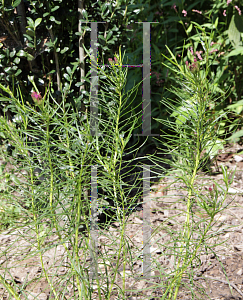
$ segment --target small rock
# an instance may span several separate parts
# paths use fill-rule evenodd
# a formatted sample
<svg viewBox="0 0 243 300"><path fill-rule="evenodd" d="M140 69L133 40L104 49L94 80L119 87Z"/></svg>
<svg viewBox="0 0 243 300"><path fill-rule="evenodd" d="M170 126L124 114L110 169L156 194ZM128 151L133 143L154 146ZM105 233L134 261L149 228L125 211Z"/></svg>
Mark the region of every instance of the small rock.
<svg viewBox="0 0 243 300"><path fill-rule="evenodd" d="M235 155L234 158L235 161L238 162L243 161L243 157L238 155Z"/></svg>
<svg viewBox="0 0 243 300"><path fill-rule="evenodd" d="M237 275L241 276L243 273L243 269L241 268L237 271Z"/></svg>

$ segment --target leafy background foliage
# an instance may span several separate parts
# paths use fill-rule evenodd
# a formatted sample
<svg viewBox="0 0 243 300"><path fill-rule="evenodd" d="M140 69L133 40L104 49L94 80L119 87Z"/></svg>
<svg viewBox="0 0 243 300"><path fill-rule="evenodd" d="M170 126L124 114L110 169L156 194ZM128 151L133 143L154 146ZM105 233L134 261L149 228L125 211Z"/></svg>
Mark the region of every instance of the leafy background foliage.
<svg viewBox="0 0 243 300"><path fill-rule="evenodd" d="M173 100L176 96L168 90L172 83L175 76L173 71L163 65L165 59L162 54L168 55L167 45L182 65L196 57L195 52L200 51L203 58L211 60L210 73L211 79L219 92L229 90L226 101L210 108L213 117L215 111L222 111L230 110L230 116L220 123L222 138L222 142L227 140L239 142L243 133L241 129L232 136L231 131L242 126L243 95L242 74L242 55L243 51L242 38L243 19L239 12L241 8L240 1L231 1L228 5L226 0L203 1L181 1L88 1L84 2L83 20L106 22L98 24L99 64L107 64L110 57L114 58L114 53L118 51L119 45L123 45L122 49L127 52L124 60L128 64L142 64L143 38L142 25L135 22L159 22L151 25L151 94L152 116L152 133L159 134L162 130L166 132L171 131L166 126L154 121L153 118L171 119L176 116L169 115L165 106L159 101L165 97L168 102ZM75 111L79 111L80 122L82 122L82 104L89 110L88 94L90 86L88 73L90 68L89 58L85 58L85 72L86 78L83 93L79 91L81 84L79 68L75 72L70 90L68 90L68 85L70 70L77 63L79 67L83 62L79 60L79 36L83 33L78 32L78 1L69 0L45 1L1 1L0 7L1 21L0 33L2 37L0 47L0 82L11 89L16 96L20 88L25 97L23 101L33 104L31 96L31 85L28 79L28 75L34 76L36 85L44 96L46 86L50 88L56 100L60 94L57 82L57 64L55 60L55 50L57 54L61 80L61 89L66 90L66 105ZM127 90L142 79L142 68L129 67ZM18 126L18 118L9 102L1 101L0 112L2 116L7 113L8 118ZM204 29L210 45L209 54L207 58L196 25ZM85 33L83 42L86 48L90 48L90 23L82 22L82 29ZM151 136L141 150L143 154L156 145L156 141ZM130 147L137 142L137 136L142 130L141 126L135 130L129 143ZM142 98L142 89L140 89L133 104L134 110ZM22 4L24 8L25 16L19 17L19 9ZM7 143L3 132L1 132L2 143ZM182 49L184 42L188 51L182 54ZM143 143L146 139L139 137L139 144ZM8 149L14 149L14 145L9 145ZM21 29L25 24L26 33ZM192 46L194 55L190 50Z"/></svg>

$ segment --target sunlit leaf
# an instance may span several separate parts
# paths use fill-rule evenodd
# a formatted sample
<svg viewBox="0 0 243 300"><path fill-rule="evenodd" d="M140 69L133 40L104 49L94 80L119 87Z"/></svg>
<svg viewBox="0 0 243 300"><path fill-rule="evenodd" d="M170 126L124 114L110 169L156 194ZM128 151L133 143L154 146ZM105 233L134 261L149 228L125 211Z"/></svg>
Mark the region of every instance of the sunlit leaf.
<svg viewBox="0 0 243 300"><path fill-rule="evenodd" d="M229 26L228 33L229 38L231 43L233 47L238 48L241 43L240 41L241 37L240 32L237 28L235 22L235 17L237 21L236 15L233 15Z"/></svg>

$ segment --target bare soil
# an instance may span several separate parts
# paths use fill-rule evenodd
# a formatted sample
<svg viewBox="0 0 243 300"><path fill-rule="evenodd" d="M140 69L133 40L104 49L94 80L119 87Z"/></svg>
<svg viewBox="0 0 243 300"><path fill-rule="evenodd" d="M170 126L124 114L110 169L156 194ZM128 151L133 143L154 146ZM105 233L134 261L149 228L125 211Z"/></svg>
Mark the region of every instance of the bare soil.
<svg viewBox="0 0 243 300"><path fill-rule="evenodd" d="M222 234L218 237L211 237L206 243L227 241L222 245L218 245L214 249L219 258L203 249L193 266L194 274L194 281L191 287L188 276L183 276L182 281L183 286L180 287L177 299L192 299L190 288L194 291L199 299L225 300L236 299L243 299L243 190L243 155L236 153L243 150L243 146L236 144L227 145L218 158L217 162L218 166L222 164L228 167L229 172L237 168L235 177L225 203L231 203L226 209L215 217L217 221L208 234L220 229ZM170 180L153 185L150 195L151 203L150 219L152 236L151 243L152 278L149 282L141 277L142 272L143 258L141 254L143 239L143 210L132 213L127 220L125 234L131 248L132 264L127 263L125 270L125 288L133 291L127 291L124 299L161 299L165 290L160 286L166 278L162 278L160 272L154 269L157 263L164 271L174 270L175 256L168 254L168 247L173 245L173 241L166 228L163 224L176 233L183 229L186 215L179 212L186 209L186 201L182 201L187 195L186 191L181 191L182 184L175 183L168 189ZM33 299L46 300L55 299L47 281L44 277L43 268L37 250L35 235L29 224L25 224L20 229L13 232L10 228L0 233L0 274L13 286L18 290L20 299ZM77 289L73 290L72 285L65 277L67 270L63 261L64 246L59 244L54 228L53 235L42 246L47 248L44 254L43 263L55 288L62 290L66 289L64 299L78 299ZM120 237L120 230L117 222L113 224L107 231L100 230L98 236L99 246L98 244L99 253L104 255L99 257L99 278L104 286L107 278L111 278L115 266L115 262L118 255L118 246L114 246L113 242L119 243ZM208 188L213 186L212 179L223 187L222 174L206 176L208 181L202 181L199 175L195 183L199 185L205 183L200 193L208 193ZM79 253L80 263L90 269L90 258L81 249ZM202 218L201 229L207 217L197 205L193 206L194 216ZM119 274L114 282L122 288L123 263L122 258L118 268ZM4 286L0 283L0 299L6 300L10 298ZM110 299L119 299L115 284ZM99 299L96 286L93 285L94 291L91 299ZM207 295L200 295L199 291L201 286L205 288ZM106 275L102 256L108 266ZM159 231L154 231L158 226L162 226ZM48 250L49 245L57 246ZM7 165L7 169L11 170L11 165ZM50 227L47 220L45 227ZM193 239L198 239L195 233ZM29 256L33 251L33 257ZM106 295L102 294L102 300ZM225 274L228 276L228 282ZM60 295L58 299L62 299Z"/></svg>

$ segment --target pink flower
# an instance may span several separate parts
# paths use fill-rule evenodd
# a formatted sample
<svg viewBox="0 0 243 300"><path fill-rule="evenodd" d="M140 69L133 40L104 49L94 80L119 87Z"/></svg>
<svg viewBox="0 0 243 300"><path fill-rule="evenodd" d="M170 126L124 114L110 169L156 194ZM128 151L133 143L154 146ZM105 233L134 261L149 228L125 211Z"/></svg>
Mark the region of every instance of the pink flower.
<svg viewBox="0 0 243 300"><path fill-rule="evenodd" d="M235 7L238 11L239 15L241 15L241 11L238 7L238 6L235 5Z"/></svg>
<svg viewBox="0 0 243 300"><path fill-rule="evenodd" d="M201 51L196 51L196 54L199 60L202 60L201 54L199 54L203 52Z"/></svg>
<svg viewBox="0 0 243 300"><path fill-rule="evenodd" d="M194 58L194 63L191 63L193 64L189 66L189 70L190 69L193 74L195 72L193 71L198 71L199 69L199 68L196 58Z"/></svg>
<svg viewBox="0 0 243 300"><path fill-rule="evenodd" d="M118 58L114 57L115 63L117 63L117 59Z"/></svg>
<svg viewBox="0 0 243 300"><path fill-rule="evenodd" d="M173 9L177 12L176 6L175 2L171 7L171 9Z"/></svg>
<svg viewBox="0 0 243 300"><path fill-rule="evenodd" d="M193 63L189 66L188 61L185 62L186 64L187 69L189 67L189 70L192 72L200 70L199 69L199 68L196 58L194 58L194 63Z"/></svg>
<svg viewBox="0 0 243 300"><path fill-rule="evenodd" d="M31 97L36 99L37 100L41 99L41 95L36 92L33 92L31 95Z"/></svg>
<svg viewBox="0 0 243 300"><path fill-rule="evenodd" d="M209 191L211 198L213 198L214 194L212 189L213 188L209 187Z"/></svg>
<svg viewBox="0 0 243 300"><path fill-rule="evenodd" d="M222 52L218 54L218 58L219 57L225 53L226 52Z"/></svg>
<svg viewBox="0 0 243 300"><path fill-rule="evenodd" d="M40 92L39 94L36 92L32 92L31 95L32 98L35 103L40 104L42 99L41 94L40 96Z"/></svg>
<svg viewBox="0 0 243 300"><path fill-rule="evenodd" d="M223 15L224 16L226 16L226 10L224 10Z"/></svg>
<svg viewBox="0 0 243 300"><path fill-rule="evenodd" d="M157 85L161 86L161 82L162 83L165 81L162 79L160 80L158 80L156 81Z"/></svg>
<svg viewBox="0 0 243 300"><path fill-rule="evenodd" d="M150 75L155 74L157 79L156 83L160 86L160 84L164 82L164 80L163 79L159 79L159 76L162 74L155 71L154 71L150 73L152 74Z"/></svg>
<svg viewBox="0 0 243 300"><path fill-rule="evenodd" d="M155 15L159 15L159 16L163 15L163 12L161 12L157 11L156 13L155 11Z"/></svg>
<svg viewBox="0 0 243 300"><path fill-rule="evenodd" d="M183 10L182 12L184 15L185 18L187 14L187 11Z"/></svg>
<svg viewBox="0 0 243 300"><path fill-rule="evenodd" d="M227 5L229 5L229 3L233 2L231 1L233 0L227 0Z"/></svg>
<svg viewBox="0 0 243 300"><path fill-rule="evenodd" d="M211 46L215 44L216 43L212 41L210 45L211 45Z"/></svg>
<svg viewBox="0 0 243 300"><path fill-rule="evenodd" d="M155 74L158 82L159 78L159 77L161 74L155 71L151 72L151 74Z"/></svg>
<svg viewBox="0 0 243 300"><path fill-rule="evenodd" d="M193 55L193 49L194 48L190 47L191 54Z"/></svg>
<svg viewBox="0 0 243 300"><path fill-rule="evenodd" d="M109 63L112 65L114 64L114 62L112 58L108 58Z"/></svg>
<svg viewBox="0 0 243 300"><path fill-rule="evenodd" d="M208 52L210 53L210 54L214 52L217 52L218 50L219 49L214 49Z"/></svg>
<svg viewBox="0 0 243 300"><path fill-rule="evenodd" d="M198 65L194 63L189 67L192 72L193 72L198 69Z"/></svg>
<svg viewBox="0 0 243 300"><path fill-rule="evenodd" d="M200 14L202 14L202 12L197 10L192 9L194 10L191 11L196 12Z"/></svg>

